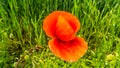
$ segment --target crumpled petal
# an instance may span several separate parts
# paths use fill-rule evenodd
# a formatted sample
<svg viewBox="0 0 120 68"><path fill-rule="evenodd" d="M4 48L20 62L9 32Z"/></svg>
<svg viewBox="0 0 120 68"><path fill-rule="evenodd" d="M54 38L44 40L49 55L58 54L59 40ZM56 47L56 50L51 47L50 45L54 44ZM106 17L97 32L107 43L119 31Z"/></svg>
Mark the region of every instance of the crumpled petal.
<svg viewBox="0 0 120 68"><path fill-rule="evenodd" d="M84 55L87 50L88 46L87 48L87 44L83 38L75 37L76 38L68 42L64 42L59 40L59 39L54 38L48 42L50 50L57 56L62 59L69 62L74 62L78 60L78 59Z"/></svg>
<svg viewBox="0 0 120 68"><path fill-rule="evenodd" d="M62 11L55 11L53 12L46 17L43 22L43 29L47 35L48 36L53 38L56 37L55 32L56 27L55 29L56 25L56 24L58 20L58 18L60 15L64 17L66 21L70 24L71 27L74 31L74 33L78 32L78 31L80 28L80 22L79 21L75 16L68 12Z"/></svg>
<svg viewBox="0 0 120 68"><path fill-rule="evenodd" d="M58 21L56 25L56 34L59 39L63 41L69 41L75 38L75 34L74 31L70 25L64 18L64 17L60 15L58 18Z"/></svg>
<svg viewBox="0 0 120 68"><path fill-rule="evenodd" d="M47 36L51 37L55 37L56 35L55 36L55 31L56 27L55 29L56 25L58 18L57 18L60 14L60 12L56 11L50 14L44 19L43 24L43 29L47 35Z"/></svg>
<svg viewBox="0 0 120 68"><path fill-rule="evenodd" d="M75 33L79 31L78 30L80 29L80 23L77 17L68 12L62 11L61 10L61 15L67 20L73 29Z"/></svg>

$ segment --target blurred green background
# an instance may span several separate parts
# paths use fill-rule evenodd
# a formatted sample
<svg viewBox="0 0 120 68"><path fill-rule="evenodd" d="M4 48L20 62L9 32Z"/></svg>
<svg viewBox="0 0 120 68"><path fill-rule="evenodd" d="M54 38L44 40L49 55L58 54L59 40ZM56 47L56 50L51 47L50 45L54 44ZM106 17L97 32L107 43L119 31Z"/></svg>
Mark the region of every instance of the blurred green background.
<svg viewBox="0 0 120 68"><path fill-rule="evenodd" d="M120 1L118 0L0 0L0 68L51 68L119 68L120 66ZM47 37L44 32L42 27L43 21L43 20L47 15L56 10L67 11L78 17L80 21L81 26L79 32L78 31L77 35L84 38L88 43L88 50L86 54L76 62L72 63L63 61L54 55L50 50L47 44L47 43L50 38Z"/></svg>

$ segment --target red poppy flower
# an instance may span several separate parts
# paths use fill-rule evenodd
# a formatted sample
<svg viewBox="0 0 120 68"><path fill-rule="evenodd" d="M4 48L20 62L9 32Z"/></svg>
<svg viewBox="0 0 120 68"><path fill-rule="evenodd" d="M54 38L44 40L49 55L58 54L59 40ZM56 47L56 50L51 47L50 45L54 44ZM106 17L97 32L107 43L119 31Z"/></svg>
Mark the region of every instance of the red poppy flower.
<svg viewBox="0 0 120 68"><path fill-rule="evenodd" d="M43 28L45 32L47 35L48 36L52 38L53 39L49 41L48 44L51 50L55 55L64 60L69 62L73 62L77 61L80 57L84 55L84 54L87 50L87 44L83 38L80 38L76 36L76 34L80 28L80 23L78 19L73 15L67 12L63 11L54 11L45 18L43 24Z"/></svg>

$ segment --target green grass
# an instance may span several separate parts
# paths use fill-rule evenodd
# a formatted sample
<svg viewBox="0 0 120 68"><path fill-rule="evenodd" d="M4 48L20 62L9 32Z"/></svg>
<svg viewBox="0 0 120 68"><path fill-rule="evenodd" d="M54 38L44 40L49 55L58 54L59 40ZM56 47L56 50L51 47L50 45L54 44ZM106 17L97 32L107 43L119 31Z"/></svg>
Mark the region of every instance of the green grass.
<svg viewBox="0 0 120 68"><path fill-rule="evenodd" d="M31 0L0 0L0 68L11 68L15 67L18 68L24 68L22 67L29 68L119 68L120 66L120 4L119 0L86 0L82 1L78 0ZM43 19L50 13L56 10L60 10L69 12L77 16L81 23L81 27L77 35L81 37L85 38L88 43L88 48L89 46L87 53L80 59L76 62L72 63L66 62L53 55L48 46L47 43L49 39L45 34L42 28Z"/></svg>

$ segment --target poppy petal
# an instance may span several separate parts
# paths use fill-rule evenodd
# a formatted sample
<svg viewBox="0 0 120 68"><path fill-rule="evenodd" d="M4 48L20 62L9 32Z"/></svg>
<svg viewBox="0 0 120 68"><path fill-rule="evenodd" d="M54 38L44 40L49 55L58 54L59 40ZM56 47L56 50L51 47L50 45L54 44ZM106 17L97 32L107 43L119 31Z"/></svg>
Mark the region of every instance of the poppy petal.
<svg viewBox="0 0 120 68"><path fill-rule="evenodd" d="M64 60L70 62L74 62L78 60L78 59L84 55L87 50L88 46L87 48L87 44L83 38L75 37L76 38L68 42L64 42L54 38L55 39L53 39L48 42L50 49L55 55Z"/></svg>
<svg viewBox="0 0 120 68"><path fill-rule="evenodd" d="M74 30L73 30L69 24L64 18L64 17L60 15L58 18L58 21L56 25L56 33L57 37L63 41L69 41L75 38Z"/></svg>
<svg viewBox="0 0 120 68"><path fill-rule="evenodd" d="M75 32L75 33L79 31L78 30L80 29L80 23L77 17L68 12L62 11L61 10L61 15L67 20Z"/></svg>
<svg viewBox="0 0 120 68"><path fill-rule="evenodd" d="M54 11L54 12L50 14L44 19L43 24L43 29L47 35L47 36L51 37L55 37L55 31L54 33L55 29L55 28L58 18L57 17L59 16L60 12L56 11Z"/></svg>
<svg viewBox="0 0 120 68"><path fill-rule="evenodd" d="M79 21L75 16L68 12L62 11L55 11L53 12L46 17L43 22L43 28L45 32L47 35L47 36L51 37L55 37L55 32L54 32L56 28L55 27L58 20L59 15L63 16L68 23L69 23L71 27L74 31L75 33L78 32L79 28L80 30L80 22Z"/></svg>

